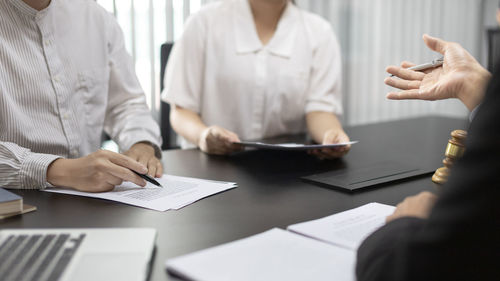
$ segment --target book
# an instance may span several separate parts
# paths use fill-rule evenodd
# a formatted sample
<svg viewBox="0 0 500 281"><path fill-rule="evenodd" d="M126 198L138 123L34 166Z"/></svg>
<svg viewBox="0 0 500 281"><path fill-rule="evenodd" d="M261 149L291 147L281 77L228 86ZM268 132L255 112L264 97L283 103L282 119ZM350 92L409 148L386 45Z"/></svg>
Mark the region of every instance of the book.
<svg viewBox="0 0 500 281"><path fill-rule="evenodd" d="M17 195L2 188L0 188L0 219L4 219L10 217L22 214L36 210L36 207L31 205L25 204L23 202L23 198Z"/></svg>
<svg viewBox="0 0 500 281"><path fill-rule="evenodd" d="M385 218L393 212L396 207L375 203L371 203L366 205L320 219L289 226L288 231L276 228L236 241L197 252L174 258L166 261L167 272L184 279L205 281L256 280L320 280L355 281L356 250L367 236L375 231L385 223Z"/></svg>
<svg viewBox="0 0 500 281"><path fill-rule="evenodd" d="M22 197L19 196L2 188L0 188L0 214L4 214L18 212L23 210L23 202Z"/></svg>

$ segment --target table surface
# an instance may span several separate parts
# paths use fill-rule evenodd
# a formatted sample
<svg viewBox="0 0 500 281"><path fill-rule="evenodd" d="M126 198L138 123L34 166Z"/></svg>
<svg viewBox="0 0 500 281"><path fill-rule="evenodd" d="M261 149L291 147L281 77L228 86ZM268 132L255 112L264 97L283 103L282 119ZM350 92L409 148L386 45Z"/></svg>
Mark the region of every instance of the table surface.
<svg viewBox="0 0 500 281"><path fill-rule="evenodd" d="M430 181L431 174L386 184L352 193L333 190L302 181L299 177L326 171L384 160L394 160L429 167L440 167L451 130L466 128L468 123L464 120L433 116L345 128L351 140L360 140L342 160L321 161L302 152L264 151L247 151L228 156L209 156L197 150L173 150L164 152L163 158L166 174L238 182L237 188L204 199L178 211L158 212L104 200L28 190L14 191L23 197L26 203L36 205L38 211L0 221L0 228L129 227L155 227L158 232L155 255L150 280L178 280L165 272L164 264L167 259L250 236L275 227L284 228L291 224L319 218L373 202L395 205L407 196L426 190L436 191L437 186ZM303 136L272 139L275 143L304 137Z"/></svg>

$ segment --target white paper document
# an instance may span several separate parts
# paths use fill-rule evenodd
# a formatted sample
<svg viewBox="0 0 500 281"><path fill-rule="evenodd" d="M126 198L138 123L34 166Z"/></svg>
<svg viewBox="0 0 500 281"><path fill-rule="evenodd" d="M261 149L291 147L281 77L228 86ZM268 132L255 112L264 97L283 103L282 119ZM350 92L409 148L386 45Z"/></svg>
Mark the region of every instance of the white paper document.
<svg viewBox="0 0 500 281"><path fill-rule="evenodd" d="M327 148L332 148L345 146L354 144L359 142L357 141L351 141L349 142L341 143L324 145L318 144L314 144L306 145L308 144L289 143L273 144L258 142L240 142L235 144L240 144L246 147L259 148L257 149L280 150L296 150L298 151L303 150L307 150Z"/></svg>
<svg viewBox="0 0 500 281"><path fill-rule="evenodd" d="M95 193L83 192L60 188L48 188L43 191L104 199L110 200L159 211L176 210L204 198L236 187L237 183L215 181L185 177L181 177L168 175L164 175L157 181L164 187L158 187L148 182L145 188L136 185L130 182L126 182L119 186L115 187L112 191L100 193Z"/></svg>
<svg viewBox="0 0 500 281"><path fill-rule="evenodd" d="M353 250L357 249L366 237L385 224L385 219L394 212L395 207L377 203L371 203L360 207L312 221L291 225L287 229L294 232L313 238Z"/></svg>
<svg viewBox="0 0 500 281"><path fill-rule="evenodd" d="M166 261L167 270L175 275L188 280L219 281L232 281L237 280L242 281L279 280L296 281L311 280L320 281L324 280L349 281L355 281L355 252L321 242L276 228L266 232L233 242Z"/></svg>
<svg viewBox="0 0 500 281"><path fill-rule="evenodd" d="M219 281L240 280L244 281L265 280L322 280L355 281L356 250L364 239L385 223L385 217L389 215L394 211L395 207L376 203L371 203L360 207L317 220L289 226L288 231L274 229L243 239L183 256L167 260L166 265L168 271L173 274L185 279L197 281Z"/></svg>

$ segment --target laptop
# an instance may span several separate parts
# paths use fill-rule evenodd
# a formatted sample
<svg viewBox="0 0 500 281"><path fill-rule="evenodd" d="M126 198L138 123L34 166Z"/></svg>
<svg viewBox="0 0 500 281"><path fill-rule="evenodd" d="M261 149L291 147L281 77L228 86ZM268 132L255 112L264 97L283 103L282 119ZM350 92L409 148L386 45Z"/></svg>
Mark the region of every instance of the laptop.
<svg viewBox="0 0 500 281"><path fill-rule="evenodd" d="M0 279L5 281L16 280L24 281L65 280L80 281L87 280L119 280L124 281L147 280L149 273L153 256L156 234L156 230L147 228L99 228L94 229L18 229L0 230Z"/></svg>

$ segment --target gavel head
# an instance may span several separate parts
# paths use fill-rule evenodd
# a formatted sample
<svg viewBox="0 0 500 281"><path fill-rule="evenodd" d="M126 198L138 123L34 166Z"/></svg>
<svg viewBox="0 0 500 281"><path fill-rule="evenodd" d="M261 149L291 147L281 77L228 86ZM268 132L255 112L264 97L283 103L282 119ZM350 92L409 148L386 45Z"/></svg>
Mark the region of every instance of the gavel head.
<svg viewBox="0 0 500 281"><path fill-rule="evenodd" d="M467 136L467 132L463 130L456 130L451 133L452 138L448 141L448 144L446 148L445 155L447 157L455 159L462 157L465 151L465 141Z"/></svg>

